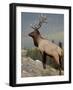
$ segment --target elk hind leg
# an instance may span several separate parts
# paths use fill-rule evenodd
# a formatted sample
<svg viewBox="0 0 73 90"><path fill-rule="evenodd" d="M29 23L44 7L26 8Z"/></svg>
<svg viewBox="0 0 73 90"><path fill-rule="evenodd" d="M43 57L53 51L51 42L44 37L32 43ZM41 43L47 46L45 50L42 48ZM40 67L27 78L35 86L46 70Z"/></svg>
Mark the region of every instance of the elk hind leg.
<svg viewBox="0 0 73 90"><path fill-rule="evenodd" d="M61 56L59 56L59 75L63 74L61 72L62 63L61 60Z"/></svg>
<svg viewBox="0 0 73 90"><path fill-rule="evenodd" d="M52 58L54 58L55 62L58 66L59 70L59 75L61 75L61 57L57 55L56 55Z"/></svg>

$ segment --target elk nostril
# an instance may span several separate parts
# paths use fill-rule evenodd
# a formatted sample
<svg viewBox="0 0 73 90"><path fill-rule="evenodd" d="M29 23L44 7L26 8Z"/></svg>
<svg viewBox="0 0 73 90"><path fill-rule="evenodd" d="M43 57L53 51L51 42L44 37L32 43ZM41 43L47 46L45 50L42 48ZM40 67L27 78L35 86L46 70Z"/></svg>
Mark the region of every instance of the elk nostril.
<svg viewBox="0 0 73 90"><path fill-rule="evenodd" d="M30 34L27 35L30 36Z"/></svg>

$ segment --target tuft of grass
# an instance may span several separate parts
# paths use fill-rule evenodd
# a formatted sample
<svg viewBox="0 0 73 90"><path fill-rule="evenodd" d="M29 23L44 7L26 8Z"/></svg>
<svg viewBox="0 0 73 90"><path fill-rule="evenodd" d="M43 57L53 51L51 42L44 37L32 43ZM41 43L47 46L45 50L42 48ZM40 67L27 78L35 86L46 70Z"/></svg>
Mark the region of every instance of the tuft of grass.
<svg viewBox="0 0 73 90"><path fill-rule="evenodd" d="M42 60L41 54L40 53L38 49L36 48L30 48L32 49L28 49L27 52L27 56L32 58L34 60Z"/></svg>

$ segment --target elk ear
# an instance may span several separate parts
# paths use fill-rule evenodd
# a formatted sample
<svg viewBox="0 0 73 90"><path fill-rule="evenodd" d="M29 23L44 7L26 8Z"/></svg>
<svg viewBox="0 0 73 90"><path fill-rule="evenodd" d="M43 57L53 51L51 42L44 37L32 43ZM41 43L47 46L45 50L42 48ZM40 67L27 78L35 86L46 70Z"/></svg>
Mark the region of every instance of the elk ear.
<svg viewBox="0 0 73 90"><path fill-rule="evenodd" d="M36 29L35 31L39 34L41 33Z"/></svg>

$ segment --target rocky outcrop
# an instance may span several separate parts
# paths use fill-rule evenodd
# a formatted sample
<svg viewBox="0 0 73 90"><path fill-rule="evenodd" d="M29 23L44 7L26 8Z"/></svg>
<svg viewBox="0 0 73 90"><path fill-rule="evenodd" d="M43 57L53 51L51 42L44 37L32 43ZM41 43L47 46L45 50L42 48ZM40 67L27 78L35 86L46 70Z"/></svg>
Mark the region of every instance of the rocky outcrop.
<svg viewBox="0 0 73 90"><path fill-rule="evenodd" d="M47 64L47 68L45 69L43 69L42 62L39 60L35 60L35 62L32 58L28 57L23 57L26 55L23 55L21 63L22 63L21 66L21 77L29 77L42 76L52 76L59 75L59 71L55 69L48 65ZM62 74L65 74L63 72L62 70Z"/></svg>

